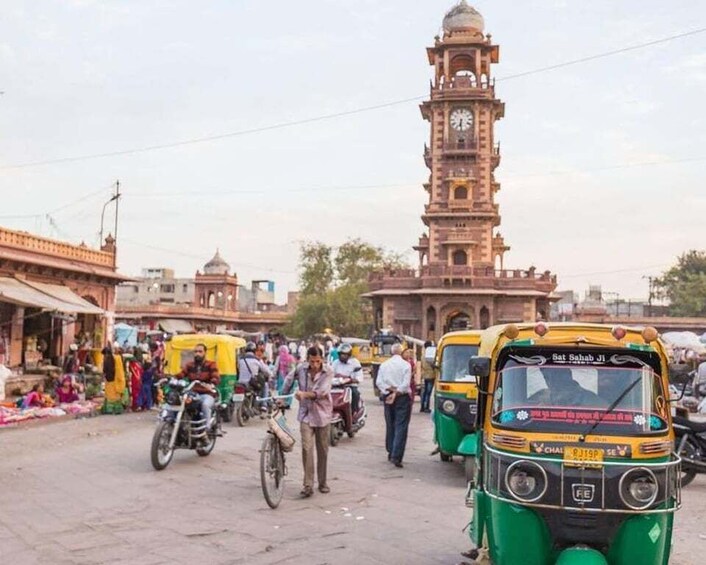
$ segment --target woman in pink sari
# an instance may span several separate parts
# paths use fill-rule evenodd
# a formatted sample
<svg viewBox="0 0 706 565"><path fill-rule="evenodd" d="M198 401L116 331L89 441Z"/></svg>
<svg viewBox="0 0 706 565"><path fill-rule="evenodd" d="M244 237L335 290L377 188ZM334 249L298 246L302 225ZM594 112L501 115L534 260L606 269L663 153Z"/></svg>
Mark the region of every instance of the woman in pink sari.
<svg viewBox="0 0 706 565"><path fill-rule="evenodd" d="M278 356L276 362L276 385L277 393L281 394L284 381L286 377L294 368L296 364L296 359L291 355L287 346L283 345L280 346ZM287 404L291 404L291 399L288 399Z"/></svg>

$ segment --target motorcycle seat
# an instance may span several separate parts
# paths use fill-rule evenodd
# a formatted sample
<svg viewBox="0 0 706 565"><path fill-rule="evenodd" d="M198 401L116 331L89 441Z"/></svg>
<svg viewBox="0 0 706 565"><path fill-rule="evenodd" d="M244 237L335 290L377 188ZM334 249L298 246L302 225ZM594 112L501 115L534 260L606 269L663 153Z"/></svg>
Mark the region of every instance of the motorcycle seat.
<svg viewBox="0 0 706 565"><path fill-rule="evenodd" d="M691 430L692 432L697 434L706 433L706 422L698 422L690 420L689 419L677 416L673 416L673 423L677 425L683 426Z"/></svg>

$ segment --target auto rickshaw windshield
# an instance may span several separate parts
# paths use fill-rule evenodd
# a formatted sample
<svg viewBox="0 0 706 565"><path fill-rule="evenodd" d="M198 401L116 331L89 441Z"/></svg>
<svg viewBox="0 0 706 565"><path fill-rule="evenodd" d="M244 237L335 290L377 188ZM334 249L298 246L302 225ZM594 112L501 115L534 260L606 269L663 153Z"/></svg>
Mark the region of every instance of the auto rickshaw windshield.
<svg viewBox="0 0 706 565"><path fill-rule="evenodd" d="M457 344L449 344L444 347L441 355L440 380L444 382L475 382L475 377L469 375L468 372L469 361L472 356L477 355L479 347L475 345Z"/></svg>
<svg viewBox="0 0 706 565"><path fill-rule="evenodd" d="M496 424L507 428L541 432L583 432L586 427L600 422L595 431L609 435L632 435L664 432L667 426L667 405L659 376L648 366L637 368L620 368L601 366L575 366L557 365L527 366L510 360L499 373L493 397L492 418Z"/></svg>

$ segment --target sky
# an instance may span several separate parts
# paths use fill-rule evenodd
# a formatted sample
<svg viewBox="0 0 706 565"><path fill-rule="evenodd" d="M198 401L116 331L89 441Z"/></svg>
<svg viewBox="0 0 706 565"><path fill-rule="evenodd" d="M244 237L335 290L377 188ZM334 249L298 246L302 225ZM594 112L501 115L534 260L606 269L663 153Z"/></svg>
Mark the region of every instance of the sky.
<svg viewBox="0 0 706 565"><path fill-rule="evenodd" d="M421 153L430 133L415 100L362 112L352 111L427 95L432 74L424 53L439 30L450 0L301 0L297 2L241 0L181 1L7 0L0 17L0 225L76 242L98 244L101 212L119 178L122 192L118 238L120 272L137 276L143 267L172 267L181 276L191 276L219 249L245 285L252 279L275 279L280 302L297 286L299 243L316 240L336 245L357 237L417 259L412 249L423 229L420 217L427 196L421 185L429 177ZM506 104L506 117L496 124L503 157L498 171L501 232L512 249L506 256L505 267L547 269L559 275L559 289L581 292L594 283L625 298L647 298L647 276L659 275L685 250L704 247L706 199L703 180L706 169L706 32L588 62L503 81L504 77L706 27L706 3L689 0L479 0L471 3L481 12L502 58L494 70L497 94ZM218 136L210 141L88 159L78 157L126 151ZM347 115L276 128L270 127L338 113ZM106 232L113 230L113 207L106 210Z"/></svg>

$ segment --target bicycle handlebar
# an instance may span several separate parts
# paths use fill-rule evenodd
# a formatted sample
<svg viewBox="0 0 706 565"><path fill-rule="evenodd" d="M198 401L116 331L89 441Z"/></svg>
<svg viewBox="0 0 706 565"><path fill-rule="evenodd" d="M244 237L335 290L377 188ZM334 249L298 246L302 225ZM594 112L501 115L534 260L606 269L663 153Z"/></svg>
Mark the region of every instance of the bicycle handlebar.
<svg viewBox="0 0 706 565"><path fill-rule="evenodd" d="M290 394L286 395L273 395L269 397L256 397L256 401L260 402L264 401L285 399L294 398L295 394Z"/></svg>

